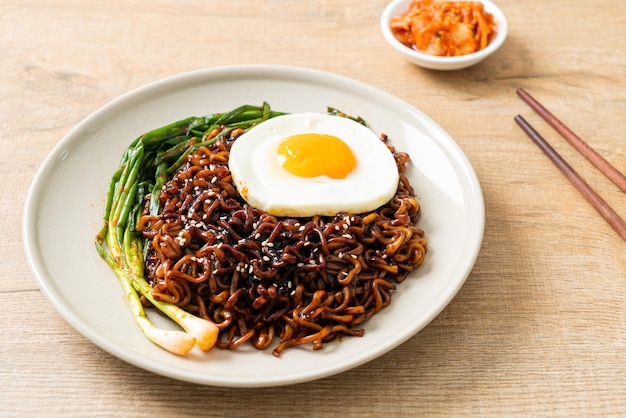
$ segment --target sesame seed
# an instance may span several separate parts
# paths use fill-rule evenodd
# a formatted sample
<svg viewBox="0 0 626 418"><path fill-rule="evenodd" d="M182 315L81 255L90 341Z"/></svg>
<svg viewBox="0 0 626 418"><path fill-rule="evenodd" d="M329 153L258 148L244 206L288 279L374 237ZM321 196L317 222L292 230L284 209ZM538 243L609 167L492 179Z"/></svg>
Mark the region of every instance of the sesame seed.
<svg viewBox="0 0 626 418"><path fill-rule="evenodd" d="M304 265L304 263L301 263L301 262L297 264L297 267L303 267Z"/></svg>
<svg viewBox="0 0 626 418"><path fill-rule="evenodd" d="M274 247L274 243L270 242L266 242L266 245L271 248L272 247Z"/></svg>
<svg viewBox="0 0 626 418"><path fill-rule="evenodd" d="M251 274L253 273L253 266L250 266L248 271L250 275Z"/></svg>
<svg viewBox="0 0 626 418"><path fill-rule="evenodd" d="M357 259L358 258L357 255L353 254L351 254L351 256L353 259Z"/></svg>
<svg viewBox="0 0 626 418"><path fill-rule="evenodd" d="M291 289L293 285L294 284L290 281L288 282L287 283L287 287Z"/></svg>
<svg viewBox="0 0 626 418"><path fill-rule="evenodd" d="M260 233L256 233L254 236L255 240L256 239L260 238L261 234Z"/></svg>
<svg viewBox="0 0 626 418"><path fill-rule="evenodd" d="M346 230L348 229L349 225L346 223L343 224L343 229Z"/></svg>
<svg viewBox="0 0 626 418"><path fill-rule="evenodd" d="M351 239L353 238L351 234L344 234L342 235L344 238Z"/></svg>
<svg viewBox="0 0 626 418"><path fill-rule="evenodd" d="M341 252L339 252L337 256L338 256L339 259L342 259L343 257L343 253Z"/></svg>
<svg viewBox="0 0 626 418"><path fill-rule="evenodd" d="M217 176L213 176L215 177L212 177L210 182L213 184L218 180Z"/></svg>
<svg viewBox="0 0 626 418"><path fill-rule="evenodd" d="M306 226L300 226L299 229L300 232L304 231L305 227Z"/></svg>
<svg viewBox="0 0 626 418"><path fill-rule="evenodd" d="M263 256L262 259L267 262L269 262L271 259L267 256Z"/></svg>

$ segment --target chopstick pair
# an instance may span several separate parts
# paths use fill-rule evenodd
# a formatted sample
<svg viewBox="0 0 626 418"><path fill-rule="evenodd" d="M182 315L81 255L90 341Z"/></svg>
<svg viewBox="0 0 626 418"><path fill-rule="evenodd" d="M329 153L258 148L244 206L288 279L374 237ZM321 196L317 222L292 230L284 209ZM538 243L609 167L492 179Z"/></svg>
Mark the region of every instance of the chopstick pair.
<svg viewBox="0 0 626 418"><path fill-rule="evenodd" d="M513 118L522 129L539 147L585 198L600 214L613 229L626 241L626 223L582 178L520 114ZM597 168L624 192L626 193L626 177L601 156L522 88L518 88L517 95L521 98L547 122L552 126Z"/></svg>

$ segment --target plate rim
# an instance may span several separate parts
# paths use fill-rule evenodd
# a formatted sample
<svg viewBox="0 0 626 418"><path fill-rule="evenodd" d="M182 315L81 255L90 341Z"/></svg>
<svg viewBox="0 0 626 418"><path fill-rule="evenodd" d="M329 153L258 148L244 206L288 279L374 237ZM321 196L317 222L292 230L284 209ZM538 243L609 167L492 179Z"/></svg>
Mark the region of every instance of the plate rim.
<svg viewBox="0 0 626 418"><path fill-rule="evenodd" d="M266 387L300 383L331 376L362 365L396 348L418 333L446 308L462 287L470 274L480 252L484 236L485 218L484 198L476 172L460 146L446 131L427 115L409 103L379 88L346 76L315 69L286 65L262 64L242 64L210 67L174 74L137 87L117 97L96 109L67 132L50 150L37 170L27 193L22 220L23 246L29 266L37 282L47 299L70 325L98 347L126 362L148 371L179 380L205 385L228 387ZM474 239L473 252L466 259L463 276L448 292L445 302L432 309L421 326L373 356L305 376L294 376L287 379L240 379L216 380L185 376L164 370L158 370L128 354L126 350L111 343L73 312L75 308L63 305L64 297L54 289L54 280L46 279L48 274L37 239L37 219L40 191L44 185L44 177L53 168L60 153L67 145L75 142L77 134L108 114L127 102L139 101L162 90L170 90L178 84L193 84L195 79L204 79L207 83L228 73L248 76L252 74L264 75L264 79L271 75L275 77L287 74L290 82L296 79L316 83L319 79L348 85L351 92L355 89L367 96L379 96L399 105L399 110L417 115L447 139L445 145L436 140L437 145L446 146L446 151L454 153L455 160L464 171L462 179L471 187L470 193L474 198L475 223L471 225L471 235Z"/></svg>

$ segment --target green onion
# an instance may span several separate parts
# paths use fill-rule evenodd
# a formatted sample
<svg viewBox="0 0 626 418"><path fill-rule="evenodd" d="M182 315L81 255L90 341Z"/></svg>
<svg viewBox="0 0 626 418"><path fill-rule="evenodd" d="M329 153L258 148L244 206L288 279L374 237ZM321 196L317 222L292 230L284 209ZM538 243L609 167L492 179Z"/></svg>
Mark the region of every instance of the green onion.
<svg viewBox="0 0 626 418"><path fill-rule="evenodd" d="M135 139L123 154L118 168L110 179L104 211L104 223L95 240L96 249L118 277L138 326L152 342L173 353L183 355L187 353L196 345L204 351L211 350L217 339L218 327L210 321L194 316L176 305L155 300L152 295L152 288L144 277L144 239L136 229L137 222L143 209L144 200L150 196L150 213L158 214L160 191L171 175L184 163L187 156L200 147L209 145L226 136L235 129L247 130L268 119L284 113L271 111L269 104L265 103L261 106L244 105L225 113L218 113L202 117L190 117L148 132ZM157 309L177 323L183 330L175 331L159 329L148 319L141 303L140 295L146 298ZM219 132L218 136L209 137L217 128Z"/></svg>

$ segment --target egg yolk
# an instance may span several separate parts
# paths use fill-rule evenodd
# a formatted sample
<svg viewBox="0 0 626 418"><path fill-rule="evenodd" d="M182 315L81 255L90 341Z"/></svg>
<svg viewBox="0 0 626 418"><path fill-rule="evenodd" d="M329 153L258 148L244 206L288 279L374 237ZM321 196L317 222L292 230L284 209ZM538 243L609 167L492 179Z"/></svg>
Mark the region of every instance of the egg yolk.
<svg viewBox="0 0 626 418"><path fill-rule="evenodd" d="M333 179L343 179L355 169L357 161L352 151L341 139L332 135L312 133L305 133L291 136L285 139L279 146L277 153L285 159L283 167L288 171L296 176L310 178L324 175Z"/></svg>

